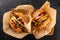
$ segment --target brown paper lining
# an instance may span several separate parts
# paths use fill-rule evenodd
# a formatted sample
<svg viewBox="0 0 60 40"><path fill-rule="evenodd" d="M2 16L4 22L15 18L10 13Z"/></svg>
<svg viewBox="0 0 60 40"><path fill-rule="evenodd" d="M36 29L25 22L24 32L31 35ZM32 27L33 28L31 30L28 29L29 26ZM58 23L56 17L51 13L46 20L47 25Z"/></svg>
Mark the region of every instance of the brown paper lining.
<svg viewBox="0 0 60 40"><path fill-rule="evenodd" d="M54 26L56 24L56 10L50 7L50 3L48 1L45 2L44 5L40 8L40 10L45 9L47 11L47 13L49 13L50 16L51 17L51 21L50 24L46 26L46 28L48 30L42 29L42 31L37 34L37 35L33 34L35 36L36 39L42 38L43 36L45 36L45 35L52 35L54 30ZM3 17L3 30L6 33L14 37L16 37L16 38L22 38L29 34L29 33L17 33L17 32L15 32L9 27L8 19L10 18L10 11L5 13L5 12ZM32 13L34 9L32 6L29 6L27 7L25 6L25 8L24 7L22 7L23 5L20 5L15 8L15 9L18 9L22 7L22 9L31 10ZM30 7L31 9L28 8L28 7ZM53 30L52 30L53 27ZM26 9L27 8L27 9Z"/></svg>

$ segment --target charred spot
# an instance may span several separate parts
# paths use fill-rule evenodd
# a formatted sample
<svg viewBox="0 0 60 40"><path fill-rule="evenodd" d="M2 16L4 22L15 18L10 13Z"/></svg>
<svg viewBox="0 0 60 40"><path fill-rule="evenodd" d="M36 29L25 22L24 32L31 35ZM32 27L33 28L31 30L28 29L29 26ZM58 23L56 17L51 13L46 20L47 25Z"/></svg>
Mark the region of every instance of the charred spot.
<svg viewBox="0 0 60 40"><path fill-rule="evenodd" d="M17 18L19 22L20 21L23 25L24 24L23 20L21 18Z"/></svg>
<svg viewBox="0 0 60 40"><path fill-rule="evenodd" d="M19 18L19 16L14 13L12 13L14 17L15 16L17 18Z"/></svg>
<svg viewBox="0 0 60 40"><path fill-rule="evenodd" d="M45 11L41 13L43 13L45 16L46 12Z"/></svg>
<svg viewBox="0 0 60 40"><path fill-rule="evenodd" d="M41 16L41 14L37 15L40 16Z"/></svg>
<svg viewBox="0 0 60 40"><path fill-rule="evenodd" d="M32 21L31 25L32 23L32 26L35 26L35 22Z"/></svg>
<svg viewBox="0 0 60 40"><path fill-rule="evenodd" d="M17 27L16 25L17 25L14 20L11 21L15 24L14 28L18 28Z"/></svg>

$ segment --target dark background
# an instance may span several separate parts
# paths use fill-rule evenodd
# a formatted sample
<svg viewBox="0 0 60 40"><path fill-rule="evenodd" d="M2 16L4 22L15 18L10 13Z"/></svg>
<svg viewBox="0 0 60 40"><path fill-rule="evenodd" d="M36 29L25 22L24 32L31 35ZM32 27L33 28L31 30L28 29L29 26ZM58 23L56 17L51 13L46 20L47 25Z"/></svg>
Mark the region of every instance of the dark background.
<svg viewBox="0 0 60 40"><path fill-rule="evenodd" d="M3 22L2 24L3 16L4 12L8 11L17 6L17 5L24 4L30 4L34 6L36 8L40 8L42 5L46 0L0 0L0 40L20 40L20 39L15 38L8 35L4 33L2 29L3 29ZM57 11L57 21L55 27L54 35L50 36L46 36L40 39L37 40L60 40L60 24L59 26L60 22L60 0L47 0L51 3L51 7L55 8ZM28 35L22 39L21 40L36 40L34 36L31 34Z"/></svg>

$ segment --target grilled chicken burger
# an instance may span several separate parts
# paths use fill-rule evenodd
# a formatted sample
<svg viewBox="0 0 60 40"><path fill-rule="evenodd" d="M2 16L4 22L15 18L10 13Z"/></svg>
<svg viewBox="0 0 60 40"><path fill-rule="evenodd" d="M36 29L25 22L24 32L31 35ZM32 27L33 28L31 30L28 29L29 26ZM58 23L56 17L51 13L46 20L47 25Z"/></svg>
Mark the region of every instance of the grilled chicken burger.
<svg viewBox="0 0 60 40"><path fill-rule="evenodd" d="M48 13L44 10L36 10L32 15L33 20L32 21L32 29L34 34L36 31L38 31L43 28L50 23L50 18Z"/></svg>
<svg viewBox="0 0 60 40"><path fill-rule="evenodd" d="M18 32L26 31L27 33L27 29L24 27L24 23L28 23L29 22L28 13L27 15L28 11L27 10L19 9L17 10L12 10L11 12L11 16L9 20L9 23L12 29Z"/></svg>

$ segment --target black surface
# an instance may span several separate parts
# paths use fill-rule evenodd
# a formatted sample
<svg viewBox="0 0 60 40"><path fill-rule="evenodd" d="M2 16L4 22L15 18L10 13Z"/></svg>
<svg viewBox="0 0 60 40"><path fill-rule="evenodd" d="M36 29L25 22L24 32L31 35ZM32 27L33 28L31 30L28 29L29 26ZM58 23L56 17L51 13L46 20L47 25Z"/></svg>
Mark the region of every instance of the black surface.
<svg viewBox="0 0 60 40"><path fill-rule="evenodd" d="M8 11L17 6L17 5L24 4L30 4L34 6L36 8L40 8L41 6L45 1L46 0L0 0L0 40L19 40L21 39L19 39L15 38L10 36L4 33L2 29L3 29L2 20L3 20L3 16L4 12ZM54 35L52 36L46 36L38 40L60 40L60 1L58 0L49 0L51 3L51 7L55 8L56 10L57 8L57 22L55 26L55 28ZM21 40L32 40L36 40L33 35L29 35L31 34L28 35L22 39Z"/></svg>

